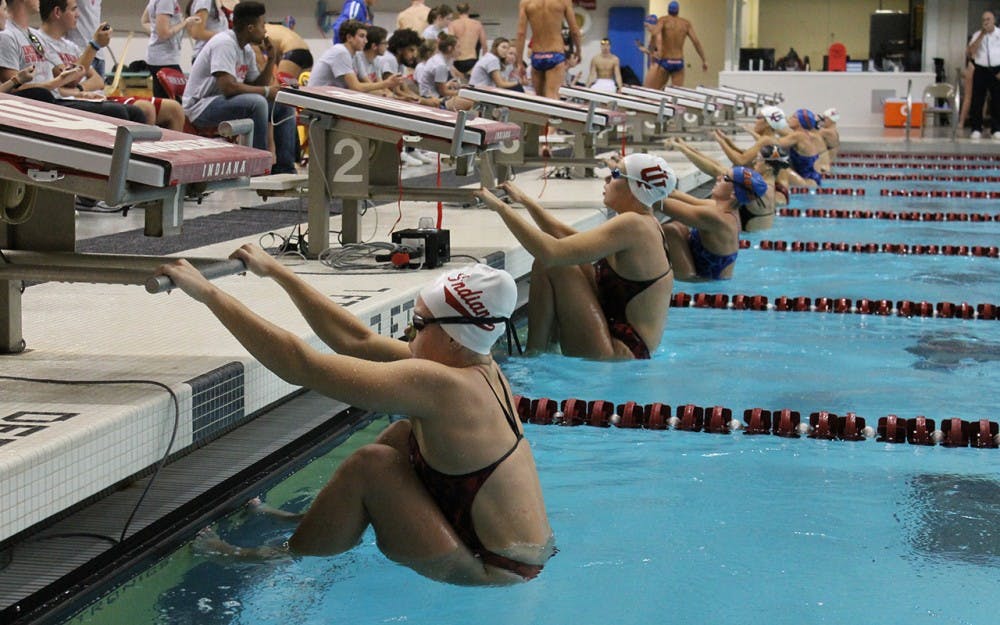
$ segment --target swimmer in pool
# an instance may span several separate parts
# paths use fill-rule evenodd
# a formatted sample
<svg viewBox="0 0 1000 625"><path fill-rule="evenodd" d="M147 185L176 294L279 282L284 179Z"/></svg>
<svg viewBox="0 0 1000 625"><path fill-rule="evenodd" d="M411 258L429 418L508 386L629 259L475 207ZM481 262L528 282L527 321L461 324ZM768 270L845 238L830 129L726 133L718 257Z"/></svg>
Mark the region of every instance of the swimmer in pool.
<svg viewBox="0 0 1000 625"><path fill-rule="evenodd" d="M740 217L739 206L761 201L767 190L767 185L759 173L747 167L732 167L728 174L718 176L710 198L700 199L676 190L662 204L661 211L674 219L663 226L676 279L690 282L727 279L732 277L739 249Z"/></svg>
<svg viewBox="0 0 1000 625"><path fill-rule="evenodd" d="M587 232L576 232L511 183L502 185L510 200L523 205L538 228L486 189L477 192L478 197L498 214L517 239L535 258L530 275L528 351L549 351L556 335L563 355L597 359L648 359L659 344L666 324L674 277L665 247L665 237L651 209L676 187L676 175L663 159L645 154L626 155L606 181L603 201L616 215Z"/></svg>
<svg viewBox="0 0 1000 625"><path fill-rule="evenodd" d="M178 287L205 305L257 360L288 382L375 412L410 416L389 426L373 444L366 445L346 458L303 515L284 515L299 523L286 548L235 548L211 536L202 543L203 548L248 558L300 555L330 556L354 549L369 525L374 528L379 547L387 557L433 579L460 585L508 585L535 578L554 551L552 530L549 525L533 455L513 405L509 384L491 355L491 346L504 333L517 301L517 289L510 274L479 264L447 271L418 294L407 342L379 335L255 245L247 244L232 254L257 275L271 278L285 289L316 334L336 353L320 352L294 334L266 320L210 282L183 259L160 266L156 274L169 276Z"/></svg>

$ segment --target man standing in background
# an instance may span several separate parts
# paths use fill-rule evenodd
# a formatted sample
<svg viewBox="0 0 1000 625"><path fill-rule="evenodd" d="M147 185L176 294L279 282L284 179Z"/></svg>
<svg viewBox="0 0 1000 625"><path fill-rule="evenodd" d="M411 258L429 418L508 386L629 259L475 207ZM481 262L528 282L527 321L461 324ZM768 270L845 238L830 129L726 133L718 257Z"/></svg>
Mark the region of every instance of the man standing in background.
<svg viewBox="0 0 1000 625"><path fill-rule="evenodd" d="M1000 31L996 28L994 12L987 11L982 14L981 22L982 28L973 35L967 48L966 53L972 60L974 66L973 71L970 122L972 130L970 137L974 139L981 139L983 123L983 108L987 93L990 97L991 134L993 138L1000 140Z"/></svg>
<svg viewBox="0 0 1000 625"><path fill-rule="evenodd" d="M348 20L355 20L364 24L372 24L372 19L370 9L375 0L345 0L344 4L338 17L333 25L333 35L332 39L334 44L343 43L339 38L339 31L342 24Z"/></svg>
<svg viewBox="0 0 1000 625"><path fill-rule="evenodd" d="M486 34L481 22L470 17L470 5L466 2L461 2L456 5L458 17L450 23L449 31L456 36L458 42L456 48L455 58L453 62L454 68L467 78L479 57L482 50L486 50Z"/></svg>
<svg viewBox="0 0 1000 625"><path fill-rule="evenodd" d="M695 33L691 21L678 17L679 3L673 0L668 6L668 15L659 18L656 30L649 47L656 50L652 58L656 61L650 68L648 87L661 90L669 80L673 86L684 86L685 65L683 51L685 40L690 39L702 61L702 70L707 72L708 66L702 46Z"/></svg>
<svg viewBox="0 0 1000 625"><path fill-rule="evenodd" d="M421 34L427 26L428 22L428 15L431 9L425 4L424 0L411 0L411 6L398 13L396 23L396 30L409 29Z"/></svg>
<svg viewBox="0 0 1000 625"><path fill-rule="evenodd" d="M578 52L581 48L581 32L572 8L571 0L520 0L517 37L515 48L519 65L519 75L524 76L523 60L524 50L527 39L527 27L531 26L531 79L536 94L554 99L559 99L559 88L564 84L566 69L566 46L562 33L563 21L567 23L572 43L571 49Z"/></svg>

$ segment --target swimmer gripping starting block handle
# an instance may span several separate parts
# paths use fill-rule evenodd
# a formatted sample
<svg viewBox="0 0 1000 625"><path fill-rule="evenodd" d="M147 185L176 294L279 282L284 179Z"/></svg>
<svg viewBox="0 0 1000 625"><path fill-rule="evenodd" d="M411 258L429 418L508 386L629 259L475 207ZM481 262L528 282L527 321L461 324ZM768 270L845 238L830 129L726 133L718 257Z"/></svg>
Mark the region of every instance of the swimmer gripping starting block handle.
<svg viewBox="0 0 1000 625"><path fill-rule="evenodd" d="M192 263L207 279L211 280L247 271L245 263L241 260L230 260L210 261L190 259ZM154 294L168 291L177 287L168 276L159 275L148 278L145 282L145 288L148 293Z"/></svg>

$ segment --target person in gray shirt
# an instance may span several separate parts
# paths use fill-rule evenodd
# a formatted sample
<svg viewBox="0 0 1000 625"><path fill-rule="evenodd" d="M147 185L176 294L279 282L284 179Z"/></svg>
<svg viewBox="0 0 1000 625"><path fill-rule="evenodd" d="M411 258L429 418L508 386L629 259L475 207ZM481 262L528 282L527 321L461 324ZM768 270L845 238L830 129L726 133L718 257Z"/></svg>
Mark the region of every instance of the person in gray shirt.
<svg viewBox="0 0 1000 625"><path fill-rule="evenodd" d="M358 77L353 55L363 50L367 41L367 26L356 20L346 20L341 26L338 35L342 43L335 44L330 48L314 63L309 82L309 87L326 86L334 86L361 92L394 91L403 79L399 75L394 75L376 82L364 82Z"/></svg>

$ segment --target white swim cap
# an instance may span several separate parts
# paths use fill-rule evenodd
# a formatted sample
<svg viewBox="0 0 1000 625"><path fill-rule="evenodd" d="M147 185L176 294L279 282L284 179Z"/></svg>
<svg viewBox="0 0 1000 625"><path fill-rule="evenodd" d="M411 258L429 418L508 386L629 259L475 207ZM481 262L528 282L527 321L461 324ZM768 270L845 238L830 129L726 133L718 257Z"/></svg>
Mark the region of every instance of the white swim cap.
<svg viewBox="0 0 1000 625"><path fill-rule="evenodd" d="M786 129L789 127L785 113L779 108L775 106L765 106L760 109L759 115L764 118L770 127L775 130L781 130Z"/></svg>
<svg viewBox="0 0 1000 625"><path fill-rule="evenodd" d="M438 278L435 282L421 290L420 297L434 318L454 317L477 318L489 318L493 320L480 323L442 323L441 327L452 339L476 353L489 354L494 343L505 332L505 322L499 318L510 319L517 302L517 286L509 273L481 264L476 264L449 271Z"/></svg>
<svg viewBox="0 0 1000 625"><path fill-rule="evenodd" d="M663 158L644 153L632 153L622 159L620 168L625 175L631 192L641 203L649 207L664 199L676 188L677 182L676 174Z"/></svg>
<svg viewBox="0 0 1000 625"><path fill-rule="evenodd" d="M822 113L823 119L828 119L835 123L839 122L839 115L838 111L834 108L829 108Z"/></svg>

